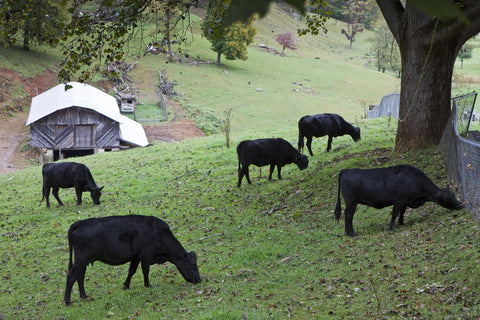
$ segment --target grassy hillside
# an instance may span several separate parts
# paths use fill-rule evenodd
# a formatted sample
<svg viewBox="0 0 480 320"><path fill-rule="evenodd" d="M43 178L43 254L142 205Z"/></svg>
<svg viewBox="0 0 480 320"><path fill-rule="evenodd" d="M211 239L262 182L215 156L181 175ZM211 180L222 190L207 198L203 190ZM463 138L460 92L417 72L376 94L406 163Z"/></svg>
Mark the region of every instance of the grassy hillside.
<svg viewBox="0 0 480 320"><path fill-rule="evenodd" d="M186 63L168 63L162 55L152 55L142 56L132 73L133 78L139 80L142 102L149 106L156 104L158 98L153 90L153 83L158 82L158 71L165 69L168 79L177 83L176 90L184 95L182 102L185 106L194 105L200 109L208 108L214 110L218 117L223 118L223 111L229 108L233 109L233 131L248 131L255 128L261 127L268 131L278 127L295 128L298 120L302 115L326 112L336 112L342 114L349 120L364 117L366 105L378 103L382 96L399 90L399 79L364 67L370 43L366 40L373 35L368 31L360 34L352 49L348 48L348 42L341 34L342 23L333 21L328 24L329 32L325 35L300 37L297 42L298 50L287 50L284 57L259 50L259 44L264 44L281 49L274 39L277 34L289 31L293 32L295 27L295 19L274 6L268 17L255 22L258 32L254 43L250 46L248 61L231 61L223 59L221 66L210 64L193 65ZM200 57L200 61L214 61L217 54L210 50L210 43L200 35L200 18L192 17L194 42L182 49L192 58ZM305 22L297 21L298 27Z"/></svg>
<svg viewBox="0 0 480 320"><path fill-rule="evenodd" d="M396 227L394 232L388 231L389 209L377 210L360 206L353 222L359 237L345 237L343 222L336 223L333 218L337 187L337 172L345 167L369 167L408 163L424 168L436 183L443 186L445 177L439 156L434 150L397 156L391 150L395 128L385 119L360 121L362 140L355 144L348 136L335 139L333 152L325 153L326 139L316 139L308 170L300 171L292 164L283 168L283 180L266 181L267 168L251 168L252 184L237 188L237 160L234 148L226 149L222 138L214 136L122 152L100 154L78 159L90 167L98 184L105 185L101 206L94 206L86 193L83 206L76 206L73 189L61 190L60 195L66 206L47 209L44 202L39 206L41 195L41 166L1 176L2 189L0 195L2 228L0 240L2 284L0 291L0 318L16 318L71 319L75 318L202 319L312 319L421 318L470 319L479 314L480 297L478 293L479 227L466 211L452 212L431 204L407 212L405 225ZM86 291L91 298L81 302L75 284L71 307L64 307L63 298L68 258L66 235L70 223L83 218L124 214L156 215L169 223L174 233L186 248L197 253L202 282L197 285L186 283L171 263L151 267L150 278L153 288L144 288L140 270L134 275L130 290L121 290L129 266L110 266L97 262L87 268ZM272 135L295 137L295 130L277 129ZM234 135L237 141L249 135Z"/></svg>
<svg viewBox="0 0 480 320"><path fill-rule="evenodd" d="M274 34L291 29L294 22L275 9L268 18L257 22L259 33L246 62L224 60L222 66L207 64L193 66L182 63L167 63L162 56L142 56L132 74L141 89L143 108L151 108L156 102L154 87L158 71L166 67L168 79L177 81L177 89L185 95L183 104L213 109L220 118L226 108L234 108L232 142L264 136L281 136L295 145L297 119L306 113L339 112L362 128L362 140L355 144L348 136L334 139L332 152L325 154L326 138L316 139L308 169L300 171L292 164L282 170L283 180L267 181L268 169L251 167L252 184L237 188L237 160L235 148L226 149L221 135L118 152L112 152L76 159L90 167L98 184L105 187L101 205L94 206L86 193L83 206L76 206L73 189L59 191L65 207L57 207L53 198L51 210L41 203L41 166L35 166L10 174L0 175L0 245L1 257L0 319L126 319L284 319L288 317L296 319L473 319L480 314L479 277L479 226L467 211L452 212L430 203L421 208L407 211L404 226L397 226L394 232L388 231L390 208L380 210L359 206L353 223L359 237L345 237L343 221L336 223L333 216L337 193L337 174L342 168L386 166L409 163L422 168L439 185L445 185L446 177L439 154L433 149L399 156L392 153L396 127L390 119L361 120L365 105L378 102L382 96L398 89L398 79L364 68L368 32L362 33L351 51L339 32L342 26L332 21L326 36L300 38L298 51L288 51L285 58L258 51L260 42L275 47ZM110 266L97 262L87 268L85 287L89 299L80 301L76 284L72 293L72 307L64 307L63 300L68 259L67 231L71 223L84 218L126 214L154 215L165 220L186 249L197 253L202 282L197 285L187 284L171 263L152 267L150 274L151 288L144 288L140 270L134 277L129 290L121 290L129 266ZM216 58L206 40L198 36L199 19L194 19L195 41L186 49L191 56L206 61ZM22 59L8 50L13 58L2 62L5 68L20 68L27 78L28 66L20 66ZM44 65L38 62L38 72L56 62L52 52Z"/></svg>

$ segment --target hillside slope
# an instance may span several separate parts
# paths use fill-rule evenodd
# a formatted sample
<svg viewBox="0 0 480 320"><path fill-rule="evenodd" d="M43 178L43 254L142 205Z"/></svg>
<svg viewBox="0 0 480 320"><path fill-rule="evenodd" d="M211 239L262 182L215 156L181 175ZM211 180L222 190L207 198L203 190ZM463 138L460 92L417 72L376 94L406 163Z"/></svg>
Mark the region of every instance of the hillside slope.
<svg viewBox="0 0 480 320"><path fill-rule="evenodd" d="M188 53L196 63L185 63L184 55L177 56L172 64L162 55L140 55L144 43L137 39L127 59L139 62L131 74L139 91L138 118L155 118L160 114L156 88L159 70L165 69L167 77L176 84L175 88L179 94L179 98L169 104L169 123L158 125L144 124L151 140L173 141L202 135L184 114L182 107L187 110L187 114L200 114L203 122L223 120L225 110L232 108L232 133L251 132L252 136L264 135L277 127L294 128L298 118L305 114L328 112L339 112L349 120L361 119L366 105L375 103L384 95L398 90L398 79L365 68L369 44L367 39L372 35L367 31L359 36L352 49L348 48L348 43L340 33L342 24L333 20L328 23L329 33L316 36L305 36L297 39L297 51L287 50L285 56L274 55L261 49L258 45L263 44L280 49L275 41L276 33L292 32L304 22L283 10L277 5L273 5L268 16L255 22L258 32L254 42L249 49L249 59L245 61L230 61L223 59L221 66L205 63L215 59L216 55L210 48L210 43L201 36L200 25L201 19L192 15L192 31L188 43L182 47L183 54ZM25 117L32 96L57 84L56 74L61 56L58 49L34 48L29 52L13 47L0 49L0 67L3 71L0 77L1 89L0 113L6 116L17 113ZM18 149L28 138L27 129L21 126L13 130L14 138L8 137L0 141L2 149ZM4 158L7 168L23 167L29 163L15 164ZM209 111L216 115L217 120L209 118ZM16 150L16 159L23 160ZM12 152L4 152L4 157Z"/></svg>

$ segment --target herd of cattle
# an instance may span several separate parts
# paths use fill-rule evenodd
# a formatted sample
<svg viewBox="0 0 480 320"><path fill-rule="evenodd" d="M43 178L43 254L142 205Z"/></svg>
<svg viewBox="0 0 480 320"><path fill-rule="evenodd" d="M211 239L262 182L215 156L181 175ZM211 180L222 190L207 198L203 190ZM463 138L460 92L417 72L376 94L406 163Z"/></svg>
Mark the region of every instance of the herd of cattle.
<svg viewBox="0 0 480 320"><path fill-rule="evenodd" d="M149 216L127 215L85 219L73 223L68 230L69 261L64 302L69 306L72 287L77 281L81 298L86 298L84 279L87 265L97 260L112 265L118 265L130 262L128 274L123 286L127 290L132 277L140 264L144 278L144 286L149 287L149 267L153 264L169 262L174 264L186 281L198 284L201 280L194 251L188 253L174 236L166 223L158 218ZM434 202L445 208L457 210L464 208L462 204L448 187L440 189L422 170L410 165L399 165L394 167L366 169L342 169L338 175L338 197L334 215L337 220L341 218L341 194L345 203L344 217L345 223L345 233L350 236L356 236L352 222L358 203L379 209L393 205L389 227L392 232L397 216L400 225L404 225L404 214L407 208L418 208L428 201ZM313 156L311 148L312 138L328 135L327 151L330 151L333 137L349 134L355 142L360 140L360 128L353 126L338 115L327 113L301 117L298 123L299 130L298 149L282 138L247 140L240 142L237 147L238 163L238 179L237 186L240 187L244 176L250 185L249 165L263 166L270 165L269 181L271 179L276 165L278 178L281 179L281 169L285 164L295 163L301 171L308 167L308 157L302 153L305 139L309 154ZM49 198L50 188L59 205L63 205L58 195L59 188L75 188L78 204L82 204L82 193L89 191L94 204L99 205L102 187L98 187L93 178L90 171L85 165L71 162L45 164L42 169L43 182L42 199L46 198L46 206L50 207ZM72 263L73 251L75 255Z"/></svg>

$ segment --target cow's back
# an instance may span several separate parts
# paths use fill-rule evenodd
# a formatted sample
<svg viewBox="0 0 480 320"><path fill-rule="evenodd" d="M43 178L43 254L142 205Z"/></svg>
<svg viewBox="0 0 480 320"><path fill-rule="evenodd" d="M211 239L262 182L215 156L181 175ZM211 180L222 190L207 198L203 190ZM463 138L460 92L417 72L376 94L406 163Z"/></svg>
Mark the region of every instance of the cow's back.
<svg viewBox="0 0 480 320"><path fill-rule="evenodd" d="M302 118L303 120L301 125L305 135L308 136L312 136L319 137L334 133L337 131L337 122L335 119L334 114L324 113L326 114L318 114L310 116L306 116Z"/></svg>
<svg viewBox="0 0 480 320"><path fill-rule="evenodd" d="M419 197L423 198L425 194L429 194L438 189L434 183L418 168L408 165L399 165L394 167L365 169L343 169L340 173L340 182L343 196L351 200L374 207L379 208L391 205L396 201L400 199L409 200Z"/></svg>
<svg viewBox="0 0 480 320"><path fill-rule="evenodd" d="M45 183L51 186L64 187L64 188L73 187L75 183L82 183L87 184L91 181L93 181L93 178L88 168L84 164L72 162L62 162L60 163L52 163L44 164L42 168L42 175Z"/></svg>
<svg viewBox="0 0 480 320"><path fill-rule="evenodd" d="M277 139L270 139L266 139L246 140L241 142L238 146L237 150L239 161L242 165L247 165L252 164L260 166L272 163L276 157L277 151Z"/></svg>
<svg viewBox="0 0 480 320"><path fill-rule="evenodd" d="M88 256L88 263L99 260L112 265L124 263L131 260L132 256L142 254L142 252L150 250L150 246L155 246L159 242L151 240L160 238L163 232L169 228L168 224L158 218L151 216L129 215L125 216L116 216L97 218L91 218L78 221L71 225L68 235L77 256ZM109 257L105 259L105 252L109 252Z"/></svg>

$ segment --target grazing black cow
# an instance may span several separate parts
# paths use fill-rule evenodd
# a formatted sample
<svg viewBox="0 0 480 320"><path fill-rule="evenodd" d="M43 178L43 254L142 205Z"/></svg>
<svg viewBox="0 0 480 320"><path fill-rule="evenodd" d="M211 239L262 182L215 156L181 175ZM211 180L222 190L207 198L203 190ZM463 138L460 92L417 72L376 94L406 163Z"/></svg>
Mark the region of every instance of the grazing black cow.
<svg viewBox="0 0 480 320"><path fill-rule="evenodd" d="M114 216L99 218L91 218L78 221L72 224L68 232L69 254L69 263L64 300L66 305L70 305L70 298L73 285L77 280L81 298L87 298L84 287L84 279L87 265L97 260L110 265L119 265L130 262L128 275L122 288L128 289L132 277L135 273L139 264L141 263L145 287L149 287L149 269L152 264L162 264L168 261L175 265L185 280L192 283L197 283L201 281L195 253L186 251L172 233L167 223L156 217L136 215L128 215L126 216ZM72 265L72 248L75 253L74 262Z"/></svg>
<svg viewBox="0 0 480 320"><path fill-rule="evenodd" d="M348 169L340 170L338 177L338 191L337 202L335 212L335 218L339 221L341 214L341 206L340 193L342 193L346 206L344 211L345 221L345 231L348 236L356 236L352 223L356 208L358 203L379 209L393 205L389 227L392 232L394 229L394 222L398 215L400 225L404 225L404 214L407 207L414 208L418 208L428 201L434 202L445 208L458 210L464 207L456 198L453 192L446 188L440 188L431 181L424 172L414 166L408 165L399 165L393 167L369 169Z"/></svg>
<svg viewBox="0 0 480 320"><path fill-rule="evenodd" d="M331 150L331 145L333 137L341 136L347 134L349 134L355 142L361 139L360 128L352 126L351 124L346 121L338 114L324 113L325 114L309 115L303 116L298 123L299 132L298 149L301 153L304 147L304 136L307 140L306 145L307 145L310 155L314 156L311 149L312 137L320 137L328 135L327 152Z"/></svg>
<svg viewBox="0 0 480 320"><path fill-rule="evenodd" d="M101 191L103 187L98 187L94 180L90 171L84 164L72 162L63 162L61 163L48 163L43 165L42 170L43 182L42 197L41 202L45 197L46 201L46 205L49 209L50 205L49 199L50 189L52 187L52 193L60 205L64 205L63 204L58 195L59 188L69 188L74 187L76 192L78 205L82 204L82 193L85 191L89 191L94 204L99 205L100 201Z"/></svg>
<svg viewBox="0 0 480 320"><path fill-rule="evenodd" d="M238 181L237 186L240 187L244 175L250 185L251 183L249 176L249 165L253 164L260 167L261 166L270 165L270 171L268 179L271 180L275 166L277 166L278 172L278 179L281 179L281 167L287 164L294 163L302 170L308 167L308 157L300 153L288 142L281 138L272 138L268 139L246 140L239 143L237 147L238 163Z"/></svg>

